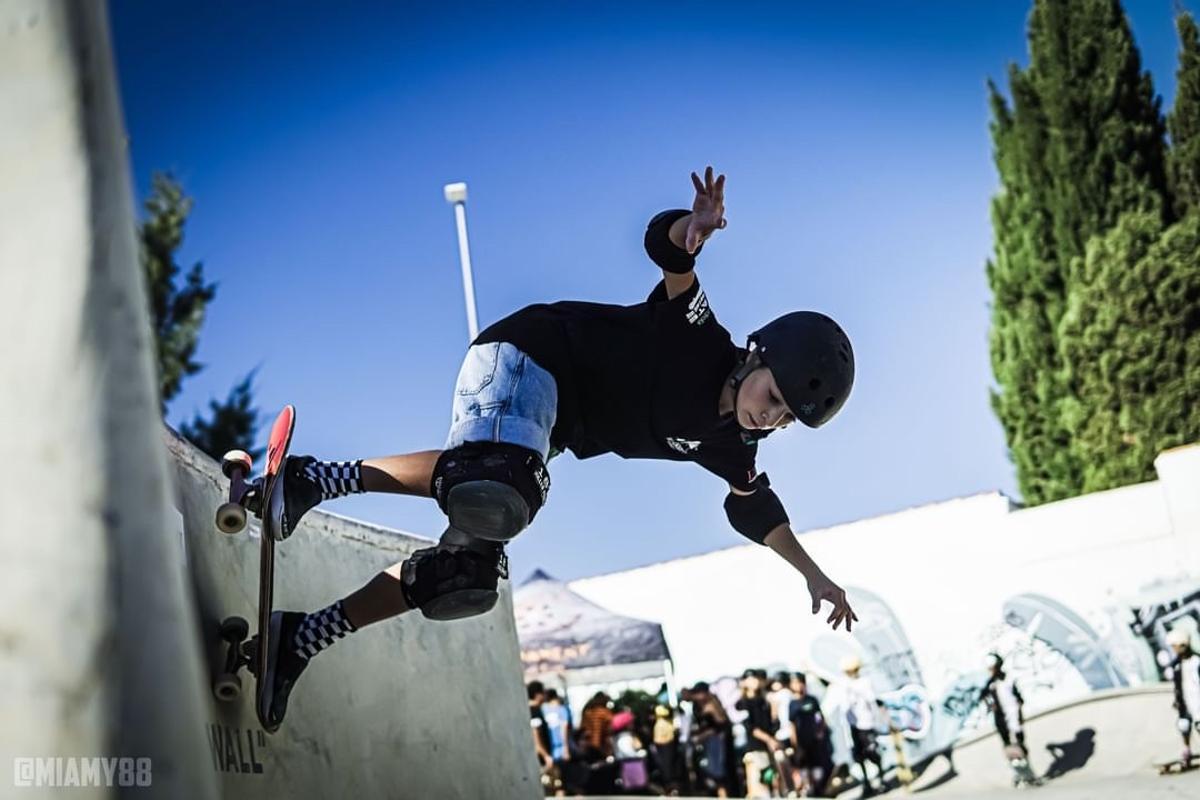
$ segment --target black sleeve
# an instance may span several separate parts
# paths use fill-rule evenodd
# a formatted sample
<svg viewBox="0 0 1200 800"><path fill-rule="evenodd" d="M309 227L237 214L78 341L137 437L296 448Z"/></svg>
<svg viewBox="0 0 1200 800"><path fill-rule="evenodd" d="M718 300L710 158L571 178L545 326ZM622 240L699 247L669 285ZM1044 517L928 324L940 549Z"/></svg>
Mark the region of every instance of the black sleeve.
<svg viewBox="0 0 1200 800"><path fill-rule="evenodd" d="M661 212L650 220L644 238L644 246L649 257L664 271L677 274L686 273L694 269L696 256L702 251L703 243L699 246L694 254L690 254L685 250L676 246L669 238L670 227L677 220L691 212L685 209L674 209Z"/></svg>

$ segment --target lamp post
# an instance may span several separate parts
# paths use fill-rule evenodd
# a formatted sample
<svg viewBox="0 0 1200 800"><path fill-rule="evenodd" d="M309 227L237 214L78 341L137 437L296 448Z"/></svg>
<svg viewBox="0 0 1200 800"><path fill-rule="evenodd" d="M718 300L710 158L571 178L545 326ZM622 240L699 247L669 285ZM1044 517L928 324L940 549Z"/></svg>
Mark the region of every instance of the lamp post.
<svg viewBox="0 0 1200 800"><path fill-rule="evenodd" d="M478 324L476 310L475 295L467 235L465 206L467 198L467 183L459 182L444 185L444 194L446 201L454 206L456 219L460 261L470 341L474 341L478 334Z"/></svg>

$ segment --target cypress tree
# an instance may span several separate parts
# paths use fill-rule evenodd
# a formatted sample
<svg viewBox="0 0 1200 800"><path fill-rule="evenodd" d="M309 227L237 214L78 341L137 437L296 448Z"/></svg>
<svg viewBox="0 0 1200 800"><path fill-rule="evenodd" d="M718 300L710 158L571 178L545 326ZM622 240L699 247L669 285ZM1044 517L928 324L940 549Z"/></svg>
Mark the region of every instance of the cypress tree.
<svg viewBox="0 0 1200 800"><path fill-rule="evenodd" d="M1200 33L1192 16L1185 12L1177 15L1176 22L1180 45L1176 95L1174 105L1168 119L1171 147L1168 158L1169 172L1176 213L1181 216L1200 208Z"/></svg>
<svg viewBox="0 0 1200 800"><path fill-rule="evenodd" d="M1067 307L1059 330L1064 367L1079 394L1064 409L1075 435L1071 444L1083 469L1081 491L1088 492L1154 479L1153 459L1163 450L1200 439L1200 214L1192 214L1166 230L1158 213L1136 212L1123 217L1111 231L1090 241L1085 258L1074 262Z"/></svg>
<svg viewBox="0 0 1200 800"><path fill-rule="evenodd" d="M1117 0L1036 0L1028 23L1029 67L1009 69L1011 110L992 86L992 133L1001 188L992 205L996 253L987 268L994 297L990 343L997 388L992 403L1003 427L1024 499L1032 505L1075 495L1083 491L1085 466L1070 443L1077 433L1079 389L1064 366L1058 336L1074 259L1082 259L1089 238L1110 229L1126 211L1167 214L1164 120L1148 74L1144 72L1127 22Z"/></svg>

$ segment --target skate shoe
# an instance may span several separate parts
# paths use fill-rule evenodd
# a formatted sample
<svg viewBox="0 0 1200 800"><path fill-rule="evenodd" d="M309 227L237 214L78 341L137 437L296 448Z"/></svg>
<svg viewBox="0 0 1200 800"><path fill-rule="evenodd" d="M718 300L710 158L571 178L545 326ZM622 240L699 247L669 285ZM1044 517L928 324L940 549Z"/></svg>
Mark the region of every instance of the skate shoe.
<svg viewBox="0 0 1200 800"><path fill-rule="evenodd" d="M321 502L322 494L319 483L306 472L306 466L317 461L313 456L288 456L280 479L282 483L276 487L269 512L272 516L273 530L278 531L277 539L281 541L289 537L304 514Z"/></svg>
<svg viewBox="0 0 1200 800"><path fill-rule="evenodd" d="M274 611L270 617L269 644L265 676L259 676L262 689L257 699L260 720L268 732L274 732L282 722L286 712L289 695L297 680L308 664L308 660L295 653L294 639L298 628L306 615L300 612ZM251 664L252 671L257 673L259 659L255 658ZM255 637L256 646L261 646L261 640Z"/></svg>

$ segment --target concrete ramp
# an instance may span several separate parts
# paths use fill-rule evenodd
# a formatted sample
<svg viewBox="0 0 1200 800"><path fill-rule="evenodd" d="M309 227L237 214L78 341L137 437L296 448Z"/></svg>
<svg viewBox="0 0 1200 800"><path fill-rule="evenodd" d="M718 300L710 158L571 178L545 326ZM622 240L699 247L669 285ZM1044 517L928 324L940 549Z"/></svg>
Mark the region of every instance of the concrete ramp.
<svg viewBox="0 0 1200 800"><path fill-rule="evenodd" d="M541 790L531 739L509 585L505 581L499 604L485 616L451 622L429 622L415 612L361 630L313 660L296 687L284 725L274 736L262 733L253 710L253 677L243 672L243 696L227 704L210 697L204 726L211 763L226 798L296 797L419 798L539 797ZM225 651L216 632L222 618L236 614L256 625L260 526L253 518L244 532L232 536L219 532L214 523L215 508L223 502L227 484L216 463L184 441L168 434L166 443L172 457L188 570L192 581L209 675L219 672ZM306 515L294 535L276 548L275 607L313 611L339 598L429 541L314 510Z"/></svg>
<svg viewBox="0 0 1200 800"><path fill-rule="evenodd" d="M294 798L529 798L540 796L508 586L496 610L469 621L433 624L416 615L366 629L316 660L301 681L283 729L272 737L261 731L252 712L253 680L237 702L218 704L209 688L222 653L215 634L219 620L231 614L256 619L258 541L219 534L213 520L225 483L214 462L163 431L155 385L154 350L138 253L124 132L103 2L8 0L0 4L0 348L0 599L0 785L27 797ZM293 538L277 549L276 599L284 608L313 609L335 600L422 544L422 540L330 516L312 513Z"/></svg>
<svg viewBox="0 0 1200 800"><path fill-rule="evenodd" d="M1195 773L1178 779L1156 777L1152 764L1177 756L1183 745L1176 731L1172 689L1167 684L1099 692L1077 702L1043 712L1026 720L1026 740L1034 773L1047 778L1045 789L1038 791L1049 796L1075 796L1108 796L1097 787L1133 780L1156 788L1161 780L1165 788L1187 785L1196 790ZM913 788L925 797L977 796L1011 787L1011 776L998 736L993 732L958 744L953 753L953 776L946 759L936 757Z"/></svg>

